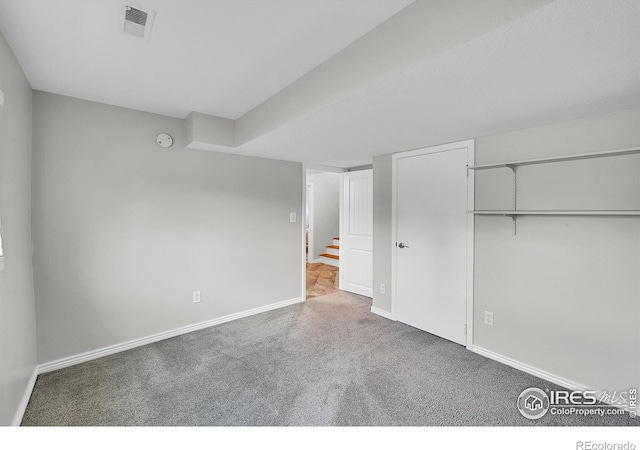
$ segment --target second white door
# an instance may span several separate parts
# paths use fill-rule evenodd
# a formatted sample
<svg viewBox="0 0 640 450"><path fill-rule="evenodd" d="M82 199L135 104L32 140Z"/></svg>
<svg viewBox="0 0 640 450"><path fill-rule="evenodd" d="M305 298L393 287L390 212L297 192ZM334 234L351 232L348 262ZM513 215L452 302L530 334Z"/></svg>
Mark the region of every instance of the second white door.
<svg viewBox="0 0 640 450"><path fill-rule="evenodd" d="M373 259L373 170L363 170L345 173L344 178L341 218L340 253L340 289L366 296L372 297Z"/></svg>

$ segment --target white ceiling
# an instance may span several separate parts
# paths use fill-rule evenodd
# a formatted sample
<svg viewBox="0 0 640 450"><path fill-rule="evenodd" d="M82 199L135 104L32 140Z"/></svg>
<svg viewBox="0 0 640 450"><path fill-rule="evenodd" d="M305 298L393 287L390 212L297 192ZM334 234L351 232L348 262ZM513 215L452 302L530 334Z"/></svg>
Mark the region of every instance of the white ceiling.
<svg viewBox="0 0 640 450"><path fill-rule="evenodd" d="M0 25L34 89L183 118L192 111L236 119L238 124L249 126L250 139L236 147L208 146L210 150L340 167L370 164L373 156L636 107L640 107L640 8L638 0L481 0L483 14L478 13L479 0L419 0L415 2L394 0L142 0L158 12L149 44L118 32L120 0L0 0ZM452 39L435 39L431 49L420 52L431 43L428 33L418 36L416 30L427 29ZM399 10L396 16L373 29ZM437 21L428 21L439 10ZM383 76L368 75L377 69ZM384 57L376 59L377 48Z"/></svg>
<svg viewBox="0 0 640 450"><path fill-rule="evenodd" d="M227 118L236 119L285 87L414 1L412 0L136 0L131 3L157 11L149 42L123 33L123 0L0 0L0 26L34 89L181 118L194 111Z"/></svg>
<svg viewBox="0 0 640 450"><path fill-rule="evenodd" d="M430 58L398 75L316 111L232 150L237 153L347 168L371 163L373 156L533 127L556 122L640 107L640 2L636 0L565 0L554 2L489 33Z"/></svg>

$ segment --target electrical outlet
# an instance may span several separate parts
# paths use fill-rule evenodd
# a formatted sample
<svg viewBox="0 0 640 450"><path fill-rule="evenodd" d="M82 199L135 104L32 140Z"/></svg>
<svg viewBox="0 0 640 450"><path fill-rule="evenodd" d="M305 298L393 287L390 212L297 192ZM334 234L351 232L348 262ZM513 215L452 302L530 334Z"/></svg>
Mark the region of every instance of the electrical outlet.
<svg viewBox="0 0 640 450"><path fill-rule="evenodd" d="M494 322L494 317L492 312L485 311L484 316L484 322L486 325L493 326Z"/></svg>
<svg viewBox="0 0 640 450"><path fill-rule="evenodd" d="M386 290L386 288L385 284L380 284L380 292L381 294L385 294Z"/></svg>
<svg viewBox="0 0 640 450"><path fill-rule="evenodd" d="M193 294L193 303L199 303L201 300L201 292L199 291L194 291Z"/></svg>

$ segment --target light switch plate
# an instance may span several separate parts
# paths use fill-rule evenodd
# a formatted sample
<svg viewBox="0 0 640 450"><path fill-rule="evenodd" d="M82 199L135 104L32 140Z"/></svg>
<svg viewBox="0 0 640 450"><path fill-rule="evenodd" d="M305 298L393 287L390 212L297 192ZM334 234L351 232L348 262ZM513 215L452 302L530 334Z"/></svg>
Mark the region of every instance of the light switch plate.
<svg viewBox="0 0 640 450"><path fill-rule="evenodd" d="M0 106L3 106L4 104L5 97L4 93L0 90Z"/></svg>
<svg viewBox="0 0 640 450"><path fill-rule="evenodd" d="M290 222L292 223L296 222L297 219L296 214L295 212L291 212L290 215Z"/></svg>

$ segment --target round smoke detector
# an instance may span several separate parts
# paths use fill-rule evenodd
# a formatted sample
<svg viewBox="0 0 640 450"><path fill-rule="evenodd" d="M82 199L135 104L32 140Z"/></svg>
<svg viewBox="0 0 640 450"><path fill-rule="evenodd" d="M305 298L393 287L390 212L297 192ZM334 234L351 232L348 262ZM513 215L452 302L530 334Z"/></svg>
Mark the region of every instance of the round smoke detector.
<svg viewBox="0 0 640 450"><path fill-rule="evenodd" d="M172 137L168 134L162 133L157 136L157 144L162 147L165 148L171 147L173 145L173 141Z"/></svg>

